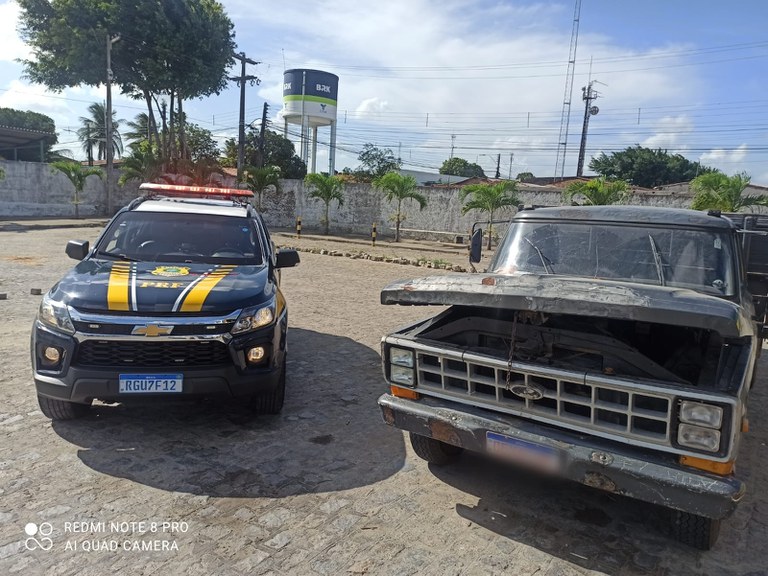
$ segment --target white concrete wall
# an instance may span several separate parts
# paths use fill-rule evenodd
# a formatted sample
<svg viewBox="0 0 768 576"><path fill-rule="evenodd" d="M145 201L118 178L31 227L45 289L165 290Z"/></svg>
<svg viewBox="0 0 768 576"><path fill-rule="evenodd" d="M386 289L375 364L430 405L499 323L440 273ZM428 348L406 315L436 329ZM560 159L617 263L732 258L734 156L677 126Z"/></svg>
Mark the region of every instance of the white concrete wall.
<svg viewBox="0 0 768 576"><path fill-rule="evenodd" d="M0 161L0 166L5 172L5 178L0 181L0 219L19 218L74 217L73 187L66 177L47 164ZM415 202L408 200L402 204L407 218L402 225L405 237L430 237L410 230L425 230L466 236L473 222L486 219L488 215L474 212L462 215L458 188L425 187L418 189L428 200L428 206L421 212ZM352 184L344 187L344 204L341 208L333 201L330 212L330 232L370 234L372 223L376 223L380 237L392 236L396 204L385 201L382 193L367 184ZM320 232L324 206L322 201L307 198L308 191L301 180L283 180L278 194L273 191L265 194L262 203L265 220L273 228L294 228L297 215L301 217L304 232ZM686 207L690 205L691 195L685 190L676 188L672 190L642 191L633 197L632 204ZM80 206L80 217L103 216L105 204L105 182L96 177L87 180ZM560 205L562 192L556 188L522 184L518 190L525 205ZM138 181L121 188L117 187L114 200L115 208L121 207L137 196ZM430 236L436 239L449 239L451 234ZM497 215L500 220L513 212L508 212Z"/></svg>

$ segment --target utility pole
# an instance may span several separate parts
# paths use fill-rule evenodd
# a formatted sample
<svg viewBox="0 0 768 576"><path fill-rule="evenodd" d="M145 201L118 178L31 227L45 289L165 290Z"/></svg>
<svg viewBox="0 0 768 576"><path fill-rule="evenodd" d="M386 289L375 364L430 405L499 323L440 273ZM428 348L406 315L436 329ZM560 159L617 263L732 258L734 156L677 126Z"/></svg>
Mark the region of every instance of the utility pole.
<svg viewBox="0 0 768 576"><path fill-rule="evenodd" d="M111 217L113 212L112 201L113 161L113 146L112 107L111 84L113 76L111 65L111 53L112 45L120 39L119 34L113 37L109 34L106 35L106 96L105 119L105 141L106 163L106 182L105 186L106 198L106 206L107 216Z"/></svg>
<svg viewBox="0 0 768 576"><path fill-rule="evenodd" d="M600 109L596 106L591 106L592 102L600 96L598 92L593 89L593 84L598 81L592 80L587 86L582 88L583 95L583 99L585 103L585 107L580 147L579 152L576 177L582 177L584 164L586 144L589 120L592 115L597 115Z"/></svg>
<svg viewBox="0 0 768 576"><path fill-rule="evenodd" d="M501 178L500 177L500 165L501 155L500 152L497 156L497 163L495 177L497 179Z"/></svg>
<svg viewBox="0 0 768 576"><path fill-rule="evenodd" d="M453 134L451 136L451 147L450 158L452 159L454 154L455 142L456 136L457 135Z"/></svg>
<svg viewBox="0 0 768 576"><path fill-rule="evenodd" d="M510 162L509 169L508 180L511 180L512 169L512 165L514 157L514 153L510 153Z"/></svg>
<svg viewBox="0 0 768 576"><path fill-rule="evenodd" d="M229 80L237 82L240 89L239 131L238 142L237 175L238 182L242 180L242 176L244 167L245 125L245 90L246 82L250 82L251 86L259 84L260 80L255 76L246 75L246 64L256 65L261 63L246 57L245 52L233 54L233 57L241 62L241 73L239 77L230 77Z"/></svg>
<svg viewBox="0 0 768 576"><path fill-rule="evenodd" d="M260 130L259 139L259 168L263 167L265 163L264 160L264 146L266 125L269 106L266 101L263 106L263 111Z"/></svg>

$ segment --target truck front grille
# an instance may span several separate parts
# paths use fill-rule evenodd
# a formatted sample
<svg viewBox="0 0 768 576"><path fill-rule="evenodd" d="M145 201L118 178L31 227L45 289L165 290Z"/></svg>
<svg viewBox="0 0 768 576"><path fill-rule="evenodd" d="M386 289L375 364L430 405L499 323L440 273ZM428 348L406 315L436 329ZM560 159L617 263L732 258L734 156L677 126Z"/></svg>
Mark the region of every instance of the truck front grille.
<svg viewBox="0 0 768 576"><path fill-rule="evenodd" d="M232 363L227 347L224 343L216 341L162 341L154 340L149 342L137 341L102 340L86 340L79 345L74 364L78 366L125 366L148 367L181 365L186 366L218 366Z"/></svg>
<svg viewBox="0 0 768 576"><path fill-rule="evenodd" d="M655 445L672 447L670 432L672 424L673 396L648 390L649 387L626 380L517 362L512 362L510 371L506 361L468 353L434 353L416 350L418 390L424 394L464 401L475 405L572 429L597 432L604 436L639 440Z"/></svg>

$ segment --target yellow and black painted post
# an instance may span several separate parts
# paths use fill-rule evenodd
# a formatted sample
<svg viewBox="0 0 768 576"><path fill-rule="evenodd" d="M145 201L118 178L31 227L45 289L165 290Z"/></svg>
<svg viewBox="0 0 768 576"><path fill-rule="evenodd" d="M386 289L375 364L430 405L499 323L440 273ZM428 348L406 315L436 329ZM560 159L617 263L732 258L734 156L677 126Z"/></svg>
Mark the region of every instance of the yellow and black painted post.
<svg viewBox="0 0 768 576"><path fill-rule="evenodd" d="M299 215L296 220L296 230L297 238L301 238L301 231L302 225L301 218Z"/></svg>
<svg viewBox="0 0 768 576"><path fill-rule="evenodd" d="M371 240L372 238L372 245L374 248L376 244L377 232L377 226L375 222L372 225Z"/></svg>

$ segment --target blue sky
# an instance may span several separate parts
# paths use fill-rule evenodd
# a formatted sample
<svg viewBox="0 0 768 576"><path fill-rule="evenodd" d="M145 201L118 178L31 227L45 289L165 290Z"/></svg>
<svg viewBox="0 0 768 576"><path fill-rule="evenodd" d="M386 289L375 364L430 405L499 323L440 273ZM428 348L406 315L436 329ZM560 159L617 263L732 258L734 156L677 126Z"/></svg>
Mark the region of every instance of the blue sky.
<svg viewBox="0 0 768 576"><path fill-rule="evenodd" d="M575 2L541 2L446 0L396 0L374 4L348 0L280 2L272 0L224 0L225 9L234 22L238 49L263 63L248 70L262 79L261 85L247 89L247 122L260 118L263 101L270 103L272 126L281 130L283 67L324 69L340 76L337 169L358 164L356 156L366 142L393 149L408 167L434 171L452 154L480 164L492 176L499 153L503 176L529 170L539 177L554 174ZM584 111L580 88L595 79L600 113L591 117L586 157L638 144L663 148L728 172L748 171L755 183L768 185L768 4L763 0L701 1L695 2L582 0L565 173L574 175ZM0 105L48 113L56 122L62 146L82 155L72 133L88 103L103 99L103 87L78 87L56 95L21 80L22 67L13 60L29 53L15 33L18 9L13 1L0 1ZM239 93L234 85L219 96L186 103L189 116L222 139L236 133ZM142 104L118 97L114 102L119 117L129 119L142 110ZM328 130L321 130L317 166L327 167Z"/></svg>

